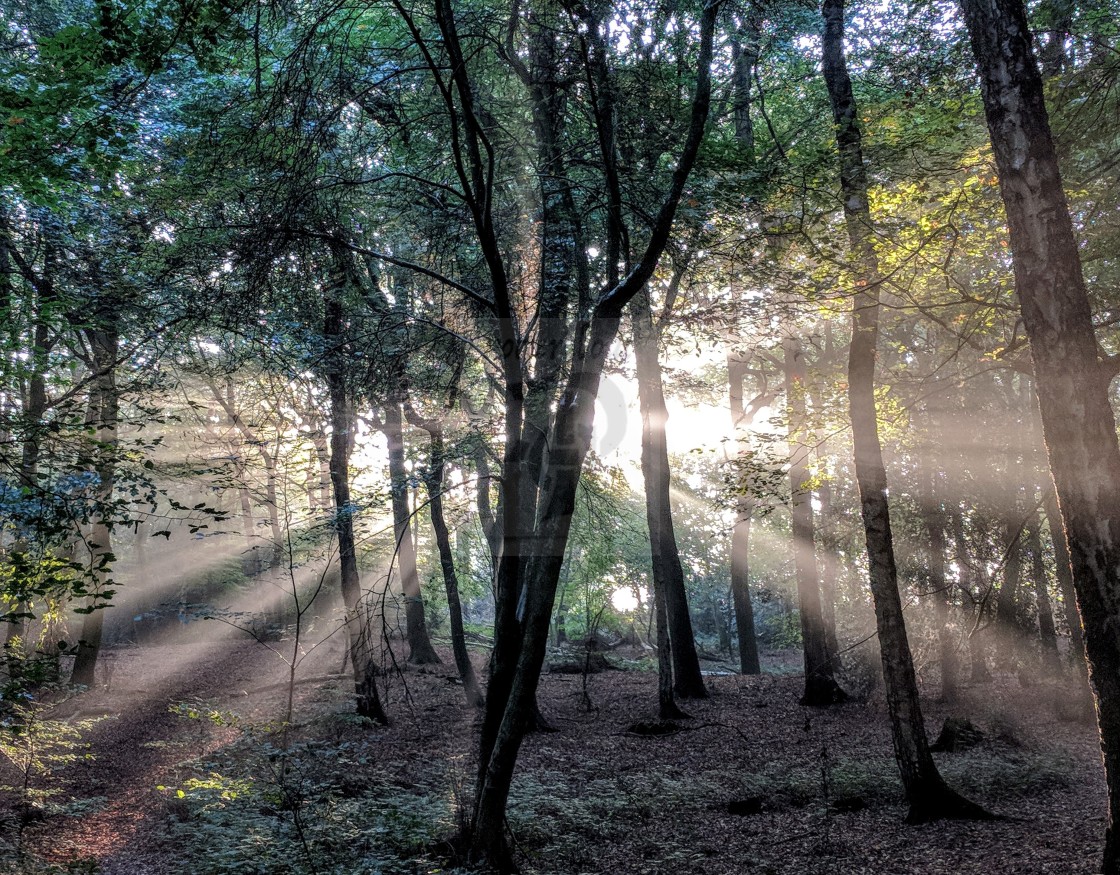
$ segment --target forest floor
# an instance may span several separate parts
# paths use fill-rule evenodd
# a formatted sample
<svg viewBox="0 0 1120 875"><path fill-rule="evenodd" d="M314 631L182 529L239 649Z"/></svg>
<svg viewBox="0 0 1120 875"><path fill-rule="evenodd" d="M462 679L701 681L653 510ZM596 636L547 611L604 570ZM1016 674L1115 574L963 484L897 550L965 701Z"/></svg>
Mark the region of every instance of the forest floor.
<svg viewBox="0 0 1120 875"><path fill-rule="evenodd" d="M540 704L558 731L531 735L523 747L510 808L510 830L526 873L781 873L977 873L1093 873L1104 828L1104 785L1094 727L1055 716L1053 687L1023 688L1010 676L969 688L952 708L929 700L925 717L932 737L948 715L967 716L985 736L970 750L936 755L948 782L1006 819L907 826L881 693L828 710L798 706L801 683L786 658L770 656L771 673L752 678L713 672L710 699L685 703L693 718L655 735L656 675L644 670L615 670L587 676L549 673L542 678ZM262 644L237 639L114 650L107 684L64 701L42 715L44 720L95 721L83 734L93 758L67 764L48 779L70 807L29 826L23 860L3 871L163 875L174 873L449 873L455 866L443 858L475 769L476 715L466 707L447 652L443 667L404 670L386 678L392 724L385 729L366 725L350 715L339 645L320 648L297 671L292 725L285 731L279 726L287 706L286 666Z"/></svg>

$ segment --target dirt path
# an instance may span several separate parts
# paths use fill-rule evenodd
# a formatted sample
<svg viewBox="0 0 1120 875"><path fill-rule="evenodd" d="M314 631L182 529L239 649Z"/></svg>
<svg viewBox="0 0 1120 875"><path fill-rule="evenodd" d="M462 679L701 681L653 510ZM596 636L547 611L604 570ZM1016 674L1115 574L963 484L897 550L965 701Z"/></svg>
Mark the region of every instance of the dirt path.
<svg viewBox="0 0 1120 875"><path fill-rule="evenodd" d="M169 709L175 704L209 703L220 709L237 700L242 710L252 695L255 708L265 706L253 692L283 680L284 665L274 654L252 640L231 640L195 644L123 649L108 652L108 687L91 690L60 705L53 717L99 720L87 737L95 758L75 763L60 774L66 794L75 800L104 800L82 816L53 818L28 830L28 847L56 864L81 859L97 861L102 875L158 875L167 871L164 829L171 792L157 787L176 787L182 774L180 764L211 752L235 739L237 731L203 718L193 720Z"/></svg>

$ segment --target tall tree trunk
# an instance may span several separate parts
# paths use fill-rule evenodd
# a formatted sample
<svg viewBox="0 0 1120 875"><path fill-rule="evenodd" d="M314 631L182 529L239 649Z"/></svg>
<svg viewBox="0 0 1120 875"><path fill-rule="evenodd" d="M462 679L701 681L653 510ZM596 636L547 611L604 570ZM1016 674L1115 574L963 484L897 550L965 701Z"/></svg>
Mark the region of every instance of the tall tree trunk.
<svg viewBox="0 0 1120 875"><path fill-rule="evenodd" d="M921 509L929 546L928 581L929 596L934 600L938 629L941 681L941 699L950 702L955 701L958 696L957 636L949 621L949 608L951 601L951 589L946 577L946 557L947 547L945 515L941 504L938 486L940 479L936 464L930 459L929 470L922 479ZM935 432L935 441L941 436Z"/></svg>
<svg viewBox="0 0 1120 875"><path fill-rule="evenodd" d="M88 686L94 685L96 664L101 647L106 591L112 587L111 572L115 557L112 550L111 512L108 506L112 499L116 470L117 431L119 407L119 396L116 379L119 338L114 315L107 318L108 325L87 329L94 371L90 407L95 416L97 446L93 453L98 481L95 507L88 542L90 576L94 587L81 626L78 646L70 683Z"/></svg>
<svg viewBox="0 0 1120 875"><path fill-rule="evenodd" d="M756 505L755 499L750 494L740 494L736 500L736 517L732 533L730 560L731 590L736 622L741 674L755 675L761 672L752 602L749 587L749 551L752 516ZM746 426L743 388L746 366L742 358L734 352L728 352L729 393L732 427L735 432ZM736 445L738 445L738 434L734 434Z"/></svg>
<svg viewBox="0 0 1120 875"><path fill-rule="evenodd" d="M706 698L707 694L697 654L685 587L684 575L674 531L670 498L671 486L666 437L667 410L664 397L658 351L658 333L653 323L648 287L638 292L631 305L636 365L642 423L641 466L645 485L646 513L650 539L653 577L667 617L675 691L681 698Z"/></svg>
<svg viewBox="0 0 1120 875"><path fill-rule="evenodd" d="M354 678L356 713L379 724L388 724L388 719L376 684L377 664L370 618L364 605L356 554L353 519L354 508L350 495L349 463L354 444L355 421L345 375L342 295L347 283L346 252L333 251L336 287L325 302L324 335L330 345L325 371L330 407L330 426L328 470L334 497L334 523L339 549L341 592L346 613L346 631Z"/></svg>
<svg viewBox="0 0 1120 875"><path fill-rule="evenodd" d="M871 589L874 602L894 748L909 806L909 821L918 822L945 817L982 817L986 813L951 790L940 776L929 750L899 592L889 513L886 476L878 433L874 387L881 279L874 250L867 181L856 107L844 53L844 0L824 0L823 71L833 111L840 162L841 188L852 259L859 278L853 301L853 321L848 370L856 474L867 545Z"/></svg>
<svg viewBox="0 0 1120 875"><path fill-rule="evenodd" d="M808 460L809 449L804 439L806 371L803 353L797 339L787 338L783 341L786 400L790 462L790 505L793 543L804 659L805 685L801 705L824 706L845 701L847 697L834 678L835 653L828 651L821 604L820 581L816 557L816 547L811 492L805 485L809 481Z"/></svg>
<svg viewBox="0 0 1120 875"><path fill-rule="evenodd" d="M1052 480L1043 484L1046 491L1044 506L1055 558L1055 572L1061 594L1070 636L1069 659L1076 673L1088 682L1088 664L1085 648L1083 628L1080 615L1077 608L1077 599L1073 581L1069 552L1062 524Z"/></svg>
<svg viewBox="0 0 1120 875"><path fill-rule="evenodd" d="M436 418L423 418L409 407L405 409L411 423L429 433L429 460L424 479L429 501L429 512L436 541L448 605L452 647L456 668L463 683L465 696L470 707L483 707L484 699L466 644L458 580L448 527L445 519L442 501L446 466L442 427Z"/></svg>
<svg viewBox="0 0 1120 875"><path fill-rule="evenodd" d="M366 615L357 563L353 523L353 505L351 501L349 481L349 460L353 445L353 419L342 379L335 374L328 378L331 401L331 424L329 469L333 488L335 508L335 527L339 548L341 588L346 614L347 633L354 678L356 713L381 724L386 724L388 720L376 683L377 666L370 618Z"/></svg>
<svg viewBox="0 0 1120 875"><path fill-rule="evenodd" d="M828 475L822 478L818 491L818 500L820 505L818 542L821 572L821 594L822 614L826 648L833 661L834 670L838 671L842 668L839 656L840 648L837 631L836 612L836 587L840 572L840 564L837 560L839 547L832 501L832 482ZM825 455L823 447L819 451L822 461Z"/></svg>
<svg viewBox="0 0 1120 875"><path fill-rule="evenodd" d="M29 361L30 369L20 417L21 453L18 474L19 487L32 497L39 494L38 472L47 402L47 387L46 380L51 346L48 309L55 299L54 288L49 276L42 275L34 290L32 340ZM27 654L24 646L29 610L29 594L20 591L26 588L17 580L11 590L16 599L7 622L4 647L10 679L15 680L21 671L22 663ZM0 283L4 283L4 298L1 304L15 326L18 322L11 312L11 278L8 251L9 242L6 216L0 206ZM13 547L12 567L30 569L26 539L20 538ZM48 255L46 260L49 271L54 256Z"/></svg>
<svg viewBox="0 0 1120 875"><path fill-rule="evenodd" d="M1067 543L1095 694L1109 801L1109 816L1101 869L1107 875L1120 874L1120 448L1108 390L1113 371L1102 365L1078 251L1046 111L1042 80L1032 53L1030 30L1022 0L961 0L973 47L1008 223L1017 294L1031 350L1043 431Z"/></svg>
<svg viewBox="0 0 1120 875"><path fill-rule="evenodd" d="M1042 547L1040 518L1037 509L1032 512L1027 529L1027 544L1032 560L1032 575L1036 596L1039 634L1040 638L1044 673L1051 677L1057 677L1060 672L1060 660L1058 652L1056 631Z"/></svg>
<svg viewBox="0 0 1120 875"><path fill-rule="evenodd" d="M389 399L384 409L384 431L387 440L397 561L405 604L406 632L409 644L408 662L419 665L437 664L441 662L432 645L427 628L425 609L418 575L414 542L412 538L408 497L409 478L405 465L402 407L400 397Z"/></svg>
<svg viewBox="0 0 1120 875"><path fill-rule="evenodd" d="M1001 670L1010 670L1019 661L1022 639L1018 615L1022 574L1022 507L1018 499L1018 489L1007 495L1011 503L1004 510L1004 518L1001 526L1004 545L1002 579L996 602L996 627L998 631L997 658ZM1012 476L1009 470L1006 476Z"/></svg>
<svg viewBox="0 0 1120 875"><path fill-rule="evenodd" d="M658 577L654 574L654 608L656 620L656 637L658 672L658 693L659 715L660 719L675 719L689 717L677 705L674 697L673 674L673 650L669 628L669 623L663 593L663 584L658 582Z"/></svg>
<svg viewBox="0 0 1120 875"><path fill-rule="evenodd" d="M732 598L736 621L741 674L754 675L761 672L753 608L749 587L749 555L751 523L757 501L749 494L740 494L736 501L736 518L732 532L730 571ZM756 3L752 1L738 33L731 39L732 61L733 114L735 137L746 153L748 165L753 166L755 158L755 141L751 110L752 81L760 51L761 14ZM747 426L743 393L746 364L741 356L729 350L728 359L729 393L732 427L735 432ZM738 445L737 434L732 435Z"/></svg>
<svg viewBox="0 0 1120 875"><path fill-rule="evenodd" d="M533 532L532 550L523 565L519 549L509 577L500 567L498 578L499 621L496 625L496 646L480 743L480 769L469 839L471 860L505 872L515 869L505 837L505 812L515 765L535 696L547 645L549 624L569 532L582 465L591 441L595 402L607 354L618 333L623 308L650 279L666 247L680 200L702 142L711 96L710 66L717 5L708 5L701 16L697 83L687 133L667 194L653 221L646 249L629 273L598 297L576 340L571 372L557 406ZM437 0L437 15L453 71L460 71L455 84L460 101L469 108L473 95L462 57L449 0ZM521 418L520 374L510 365L506 374L507 452L517 448ZM489 253L499 321L512 314L504 287L505 272L498 250ZM508 599L516 597L521 573L526 575L527 604L524 626L509 621ZM520 535L514 501L512 518L504 519L503 539ZM517 487L516 455L503 469L507 487ZM487 216L475 222L486 250L492 249ZM479 178L483 175L481 160L471 158ZM507 636L519 633L518 641L503 642Z"/></svg>
<svg viewBox="0 0 1120 875"><path fill-rule="evenodd" d="M974 576L963 525L963 517L959 505L955 505L950 515L950 523L952 527L957 563L960 569L959 586L962 592L972 600L976 608L977 614L967 640L970 671L970 682L975 683L984 683L990 681L991 677L987 666L986 651L982 636L985 609L983 601L978 601L976 597Z"/></svg>

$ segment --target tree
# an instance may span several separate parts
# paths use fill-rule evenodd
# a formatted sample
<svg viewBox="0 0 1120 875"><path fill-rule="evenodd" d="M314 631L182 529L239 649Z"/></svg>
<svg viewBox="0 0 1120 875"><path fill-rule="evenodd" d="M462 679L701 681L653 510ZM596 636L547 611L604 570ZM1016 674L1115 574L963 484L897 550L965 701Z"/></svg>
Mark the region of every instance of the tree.
<svg viewBox="0 0 1120 875"><path fill-rule="evenodd" d="M1043 433L1069 553L1094 691L1109 798L1109 819L1105 835L1102 872L1120 873L1120 539L1120 449L1108 387L1116 372L1115 363L1101 357L1076 240L1046 109L1042 79L1032 51L1032 38L1023 4L1017 0L961 0L980 78L982 95L1007 219L1017 294L1030 346Z"/></svg>
<svg viewBox="0 0 1120 875"><path fill-rule="evenodd" d="M751 524L756 502L748 489L741 489L735 499L735 520L733 525L730 558L731 591L735 615L740 658L740 669L742 674L759 674L761 670L749 584L749 556ZM762 400L766 393L750 402L749 409L744 405L743 388L748 364L741 355L733 351L728 354L729 397L732 429L738 446L738 431L748 426L763 406Z"/></svg>
<svg viewBox="0 0 1120 875"><path fill-rule="evenodd" d="M819 572L817 564L811 489L806 487L809 480L807 444L804 431L806 382L806 370L800 342L790 337L783 340L786 401L788 417L788 440L790 456L790 492L791 530L797 582L805 672L805 691L800 703L805 705L824 706L845 701L847 697L833 676L838 655L829 649L822 608Z"/></svg>
<svg viewBox="0 0 1120 875"><path fill-rule="evenodd" d="M652 573L657 603L659 664L662 660L662 616L667 624L665 641L671 653L673 685L676 694L684 698L706 698L707 694L696 651L685 588L684 575L674 530L670 498L670 475L666 433L667 413L658 352L660 333L653 319L649 290L647 286L637 294L632 305L634 344L642 423L642 444L641 457L652 558ZM675 703L665 699L663 682L660 706L663 716L678 716ZM668 298L670 305L681 274L675 272Z"/></svg>
<svg viewBox="0 0 1120 875"><path fill-rule="evenodd" d="M388 719L376 684L376 657L373 645L371 624L363 598L357 559L354 528L355 506L351 498L349 464L355 441L354 392L347 377L346 359L351 350L345 332L344 307L348 291L354 287L354 277L348 253L336 247L332 253L332 279L324 301L323 337L327 346L323 360L323 370L328 390L330 415L329 470L334 499L334 527L338 543L341 591L346 612L345 624L350 659L354 675L356 713L384 725Z"/></svg>
<svg viewBox="0 0 1120 875"><path fill-rule="evenodd" d="M910 811L908 821L921 822L946 817L987 817L987 812L952 791L939 774L929 749L898 586L888 502L886 475L878 433L875 393L875 371L881 277L874 248L866 172L862 152L862 136L844 51L844 0L825 0L823 50L825 79L833 111L839 155L842 200L856 287L852 302L852 338L849 350L848 391L855 455L856 476L866 537L870 580L892 728L892 739Z"/></svg>

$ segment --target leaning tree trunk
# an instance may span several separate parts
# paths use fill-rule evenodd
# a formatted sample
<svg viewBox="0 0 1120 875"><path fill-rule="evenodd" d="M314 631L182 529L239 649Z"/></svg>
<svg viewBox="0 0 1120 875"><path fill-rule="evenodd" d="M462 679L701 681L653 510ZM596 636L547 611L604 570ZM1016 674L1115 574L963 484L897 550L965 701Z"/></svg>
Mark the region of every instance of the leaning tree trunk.
<svg viewBox="0 0 1120 875"><path fill-rule="evenodd" d="M665 427L668 415L665 403L658 351L658 333L653 323L648 286L639 291L631 305L642 427L641 466L645 485L646 513L650 539L653 577L666 615L671 650L675 693L682 698L706 698L707 694L696 650L685 585L683 569L675 536L670 498L671 485Z"/></svg>
<svg viewBox="0 0 1120 875"><path fill-rule="evenodd" d="M1113 373L1102 364L1077 246L1046 111L1042 79L1032 53L1032 37L1022 0L961 0L975 55L1008 224L1018 300L1030 343L1043 432L1067 541L1097 707L1109 802L1102 871L1108 875L1120 874L1120 448L1108 389Z"/></svg>
<svg viewBox="0 0 1120 875"><path fill-rule="evenodd" d="M412 539L408 498L409 477L405 467L402 408L400 398L393 398L386 404L384 412L384 431L387 441L397 559L405 605L406 631L409 644L408 662L419 665L438 664L441 660L433 648L427 628L424 604L419 581L414 543Z"/></svg>
<svg viewBox="0 0 1120 875"><path fill-rule="evenodd" d="M855 456L855 468L866 538L870 576L894 748L910 810L907 820L919 822L945 817L983 817L987 813L950 789L939 774L929 749L898 586L887 495L887 481L878 432L874 386L881 278L874 250L866 171L863 161L860 128L844 52L844 0L824 0L823 71L833 111L840 161L841 191L857 287L853 300L852 338L849 353L849 395Z"/></svg>
<svg viewBox="0 0 1120 875"><path fill-rule="evenodd" d="M788 421L791 529L799 604L804 660L805 685L801 705L824 706L845 701L847 697L833 676L837 654L828 650L821 603L820 580L817 561L811 490L805 487L810 478L807 464L809 449L802 433L805 417L806 368L800 344L791 337L783 341L786 402Z"/></svg>
<svg viewBox="0 0 1120 875"><path fill-rule="evenodd" d="M92 586L92 592L80 630L78 646L70 683L92 687L95 680L95 669L101 645L106 597L103 592L113 584L110 577L114 556L112 550L112 531L108 506L112 499L116 469L117 430L119 407L119 395L116 379L119 338L115 325L88 329L94 373L91 389L90 409L97 435L95 470L98 476L96 503L87 546L89 551L89 575Z"/></svg>

